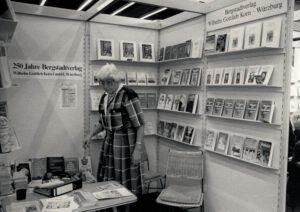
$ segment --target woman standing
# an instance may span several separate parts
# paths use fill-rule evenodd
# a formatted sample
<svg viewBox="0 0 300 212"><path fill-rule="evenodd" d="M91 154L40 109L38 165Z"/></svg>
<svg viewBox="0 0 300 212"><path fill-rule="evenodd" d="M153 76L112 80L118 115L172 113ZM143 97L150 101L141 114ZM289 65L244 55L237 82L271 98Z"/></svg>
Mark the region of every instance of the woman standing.
<svg viewBox="0 0 300 212"><path fill-rule="evenodd" d="M111 64L106 64L96 73L95 77L102 85L105 92L101 98L99 106L99 112L100 116L99 125L93 132L89 134L85 140L85 146L90 144L91 138L102 130L106 130L106 136L100 154L100 158L97 175L97 181L103 181L114 180L119 182L137 195L142 193L141 158L143 151L144 121L144 117L142 112L137 94L132 89L125 87L121 83L122 73L118 71L115 65Z"/></svg>

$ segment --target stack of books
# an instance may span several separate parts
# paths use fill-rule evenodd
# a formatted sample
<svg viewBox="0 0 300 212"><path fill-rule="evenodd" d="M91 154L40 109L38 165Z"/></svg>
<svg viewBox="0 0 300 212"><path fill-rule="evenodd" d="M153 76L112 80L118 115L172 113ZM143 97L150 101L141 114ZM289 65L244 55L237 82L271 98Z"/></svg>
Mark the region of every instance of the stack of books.
<svg viewBox="0 0 300 212"><path fill-rule="evenodd" d="M11 170L9 166L4 164L0 164L0 195L4 195L11 194L13 191L12 187Z"/></svg>

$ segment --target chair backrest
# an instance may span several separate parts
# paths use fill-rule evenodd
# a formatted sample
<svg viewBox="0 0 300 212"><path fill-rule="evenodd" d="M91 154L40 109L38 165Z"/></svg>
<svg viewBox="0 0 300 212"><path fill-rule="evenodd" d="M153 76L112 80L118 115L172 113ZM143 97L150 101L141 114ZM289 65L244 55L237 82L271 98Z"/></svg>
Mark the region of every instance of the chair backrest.
<svg viewBox="0 0 300 212"><path fill-rule="evenodd" d="M175 182L178 184L192 184L196 182L202 182L203 176L203 152L199 150L200 151L184 151L170 150L168 155L167 168L166 174L167 178L167 184L170 184L170 181Z"/></svg>

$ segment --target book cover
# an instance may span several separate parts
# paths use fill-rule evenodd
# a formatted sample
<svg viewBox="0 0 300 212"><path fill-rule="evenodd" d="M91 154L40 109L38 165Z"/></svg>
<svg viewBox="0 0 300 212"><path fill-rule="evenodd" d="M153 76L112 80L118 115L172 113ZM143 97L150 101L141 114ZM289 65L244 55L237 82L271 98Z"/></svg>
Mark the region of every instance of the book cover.
<svg viewBox="0 0 300 212"><path fill-rule="evenodd" d="M172 94L168 94L166 100L165 104L165 108L163 109L167 110L171 110L172 108L174 97L174 95Z"/></svg>
<svg viewBox="0 0 300 212"><path fill-rule="evenodd" d="M137 85L146 85L146 80L147 82L146 77L146 73L142 72L137 72Z"/></svg>
<svg viewBox="0 0 300 212"><path fill-rule="evenodd" d="M262 27L262 23L260 22L256 22L258 23L249 24L246 26L245 33L245 38L244 49L247 49L256 48L260 47L261 43L261 37Z"/></svg>
<svg viewBox="0 0 300 212"><path fill-rule="evenodd" d="M264 65L262 66L261 66L258 76L256 78L256 84L268 85L274 69L274 66L272 65Z"/></svg>
<svg viewBox="0 0 300 212"><path fill-rule="evenodd" d="M195 128L190 126L186 126L184 133L184 135L182 141L183 142L188 144L192 144L193 142L195 132Z"/></svg>
<svg viewBox="0 0 300 212"><path fill-rule="evenodd" d="M214 34L212 35L208 35L206 36L205 45L204 51L207 52L211 52L216 50L216 35Z"/></svg>
<svg viewBox="0 0 300 212"><path fill-rule="evenodd" d="M171 58L171 50L172 46L168 46L165 48L164 59L165 60L170 60Z"/></svg>
<svg viewBox="0 0 300 212"><path fill-rule="evenodd" d="M133 61L137 61L137 50L136 43L134 42L124 41L120 41L120 60Z"/></svg>
<svg viewBox="0 0 300 212"><path fill-rule="evenodd" d="M181 82L180 85L188 85L190 81L190 76L191 70L189 69L183 69L182 72Z"/></svg>
<svg viewBox="0 0 300 212"><path fill-rule="evenodd" d="M222 84L227 85L233 84L232 83L232 82L234 71L233 67L226 67L228 68L224 68L224 72L223 77Z"/></svg>
<svg viewBox="0 0 300 212"><path fill-rule="evenodd" d="M170 138L170 135L172 127L172 123L168 122L165 122L164 127L163 136L169 138Z"/></svg>
<svg viewBox="0 0 300 212"><path fill-rule="evenodd" d="M214 85L218 85L222 83L223 75L223 73L224 69L222 68L216 68L214 71L214 75L213 79L214 77L214 81L213 83Z"/></svg>
<svg viewBox="0 0 300 212"><path fill-rule="evenodd" d="M239 118L242 119L244 116L246 105L246 101L241 99L239 99L235 100L235 101L233 113L233 117L235 118Z"/></svg>
<svg viewBox="0 0 300 212"><path fill-rule="evenodd" d="M229 35L229 42L228 51L233 51L242 50L243 48L244 39L244 35L245 27L243 26L241 27L239 27L231 29Z"/></svg>
<svg viewBox="0 0 300 212"><path fill-rule="evenodd" d="M192 68L191 73L191 77L189 85L194 86L200 86L201 84L201 69L199 68Z"/></svg>
<svg viewBox="0 0 300 212"><path fill-rule="evenodd" d="M214 78L213 80L214 73L214 69L207 69L206 74L205 82L207 86L208 85L214 84Z"/></svg>
<svg viewBox="0 0 300 212"><path fill-rule="evenodd" d="M176 123L172 123L170 134L170 139L173 139L174 141L176 133L177 125Z"/></svg>
<svg viewBox="0 0 300 212"><path fill-rule="evenodd" d="M247 69L247 74L245 84L248 85L254 85L256 84L256 80L255 79L258 75L261 67L259 66L249 66Z"/></svg>
<svg viewBox="0 0 300 212"><path fill-rule="evenodd" d="M183 57L191 57L192 49L192 40L187 40L185 43L184 48L185 46L184 51ZM196 49L195 51L197 51Z"/></svg>
<svg viewBox="0 0 300 212"><path fill-rule="evenodd" d="M185 94L180 94L178 106L178 111L185 111L186 106L187 102L187 98Z"/></svg>
<svg viewBox="0 0 300 212"><path fill-rule="evenodd" d="M216 142L215 151L223 154L226 154L227 152L229 140L229 136L228 133L223 132L219 132L217 138Z"/></svg>
<svg viewBox="0 0 300 212"><path fill-rule="evenodd" d="M182 141L185 130L185 126L183 125L178 124L176 129L175 140L180 141Z"/></svg>
<svg viewBox="0 0 300 212"><path fill-rule="evenodd" d="M237 85L243 85L245 80L245 76L246 68L245 66L241 66L239 67L235 67L234 76L234 84Z"/></svg>
<svg viewBox="0 0 300 212"><path fill-rule="evenodd" d="M44 175L47 171L47 163L46 158L32 158L28 160L31 162L31 176L32 180L42 179Z"/></svg>
<svg viewBox="0 0 300 212"><path fill-rule="evenodd" d="M273 115L275 107L275 102L273 101L264 100L260 102L259 107L258 120L264 122L268 123L272 123Z"/></svg>
<svg viewBox="0 0 300 212"><path fill-rule="evenodd" d="M147 100L146 93L137 93L139 101L140 101L140 105L142 109L147 108Z"/></svg>
<svg viewBox="0 0 300 212"><path fill-rule="evenodd" d="M170 59L172 60L177 59L179 47L179 45L175 45L171 46L171 52Z"/></svg>
<svg viewBox="0 0 300 212"><path fill-rule="evenodd" d="M213 111L215 99L213 98L207 98L206 103L205 110L205 114L207 114L211 115Z"/></svg>
<svg viewBox="0 0 300 212"><path fill-rule="evenodd" d="M156 93L147 93L147 108L156 108L157 104L157 97Z"/></svg>
<svg viewBox="0 0 300 212"><path fill-rule="evenodd" d="M161 47L159 50L158 62L159 61L163 61L164 59L164 49L165 51L164 47Z"/></svg>
<svg viewBox="0 0 300 212"><path fill-rule="evenodd" d="M82 156L84 157L79 157L79 171L83 172L85 171L92 172L91 157L89 156Z"/></svg>
<svg viewBox="0 0 300 212"><path fill-rule="evenodd" d="M172 75L172 84L175 85L180 85L182 74L182 70L173 70Z"/></svg>
<svg viewBox="0 0 300 212"><path fill-rule="evenodd" d="M174 99L172 109L174 111L178 111L179 109L180 97L182 96L180 94L176 94L174 97Z"/></svg>
<svg viewBox="0 0 300 212"><path fill-rule="evenodd" d="M266 47L271 47L275 48L280 46L281 27L282 23L282 17L277 17L263 22L262 39L261 46Z"/></svg>
<svg viewBox="0 0 300 212"><path fill-rule="evenodd" d="M70 158L66 158L64 159L65 165L65 172L70 174L72 174L70 175L75 174L79 172L79 165L78 158L76 157L72 157Z"/></svg>
<svg viewBox="0 0 300 212"><path fill-rule="evenodd" d="M231 156L239 158L242 158L244 143L244 139L246 139L242 136L236 135L231 135L230 138L229 146L228 151L228 155Z"/></svg>
<svg viewBox="0 0 300 212"><path fill-rule="evenodd" d="M147 85L157 85L157 73L150 72L149 74L148 72L146 78L147 76Z"/></svg>
<svg viewBox="0 0 300 212"><path fill-rule="evenodd" d="M127 72L127 84L130 85L137 85L137 73L135 72Z"/></svg>
<svg viewBox="0 0 300 212"><path fill-rule="evenodd" d="M223 117L232 117L233 115L234 104L234 100L232 99L225 99L224 102L224 106L222 114Z"/></svg>
<svg viewBox="0 0 300 212"><path fill-rule="evenodd" d="M165 107L165 105L167 94L161 93L159 97L158 102L157 109L164 109Z"/></svg>
<svg viewBox="0 0 300 212"><path fill-rule="evenodd" d="M202 57L203 47L203 40L201 39L192 39L192 43L190 57L193 58L200 58ZM186 48L186 52L188 52L188 48Z"/></svg>
<svg viewBox="0 0 300 212"><path fill-rule="evenodd" d="M160 81L159 79L160 85L168 85L170 80L171 74L171 70L169 69L165 69L161 72L160 73Z"/></svg>
<svg viewBox="0 0 300 212"><path fill-rule="evenodd" d="M206 132L205 147L205 149L206 149L214 151L213 150L215 149L215 145L217 136L217 132L215 130L209 129Z"/></svg>
<svg viewBox="0 0 300 212"><path fill-rule="evenodd" d="M195 114L197 107L198 99L198 95L196 94L189 94L187 98L186 112L187 112Z"/></svg>
<svg viewBox="0 0 300 212"><path fill-rule="evenodd" d="M244 118L250 120L257 120L258 111L259 107L259 101L257 100L248 100L247 102Z"/></svg>
<svg viewBox="0 0 300 212"><path fill-rule="evenodd" d="M214 106L213 108L212 115L219 116L221 116L223 109L224 103L224 99L218 98L216 98L214 102Z"/></svg>
<svg viewBox="0 0 300 212"><path fill-rule="evenodd" d="M115 58L114 49L114 42L113 40L103 39L98 39L97 41L98 55L98 59L113 59Z"/></svg>
<svg viewBox="0 0 300 212"><path fill-rule="evenodd" d="M244 141L244 143L243 156L242 156L244 160L255 163L256 161L256 157L258 141L256 139L252 138L246 137Z"/></svg>
<svg viewBox="0 0 300 212"><path fill-rule="evenodd" d="M227 41L228 37L227 34L221 34L217 36L216 45L216 52L225 52L227 49Z"/></svg>
<svg viewBox="0 0 300 212"><path fill-rule="evenodd" d="M91 111L98 111L100 100L103 93L98 91L99 90L90 90L91 107Z"/></svg>
<svg viewBox="0 0 300 212"><path fill-rule="evenodd" d="M159 135L163 135L165 122L161 120L159 120L157 127L157 134Z"/></svg>
<svg viewBox="0 0 300 212"><path fill-rule="evenodd" d="M261 140L259 140L258 145L256 156L256 163L257 163L263 166L271 167L273 152L274 144L273 146L272 142Z"/></svg>
<svg viewBox="0 0 300 212"><path fill-rule="evenodd" d="M144 43L140 44L140 61L150 62L154 62L155 60L154 49L154 45L152 44L147 44Z"/></svg>

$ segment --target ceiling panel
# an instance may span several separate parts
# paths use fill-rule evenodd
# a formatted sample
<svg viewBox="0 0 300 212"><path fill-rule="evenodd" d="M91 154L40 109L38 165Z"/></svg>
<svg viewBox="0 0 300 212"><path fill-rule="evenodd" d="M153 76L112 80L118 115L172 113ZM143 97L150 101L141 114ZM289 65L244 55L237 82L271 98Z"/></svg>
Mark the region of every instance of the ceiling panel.
<svg viewBox="0 0 300 212"><path fill-rule="evenodd" d="M121 7L127 4L128 2L129 1L118 0L116 1L115 1L110 4L103 9L102 8L101 13L106 14L110 14L112 13Z"/></svg>
<svg viewBox="0 0 300 212"><path fill-rule="evenodd" d="M184 12L179 10L173 9L167 9L159 13L149 17L149 18L146 19L148 20L162 20L178 14L182 12Z"/></svg>
<svg viewBox="0 0 300 212"><path fill-rule="evenodd" d="M14 1L23 3L34 4L39 5L41 2L41 0L12 0Z"/></svg>
<svg viewBox="0 0 300 212"><path fill-rule="evenodd" d="M147 5L138 3L135 3L135 4L118 14L118 15L123 16L135 18L138 18L155 10L159 8L158 6Z"/></svg>

